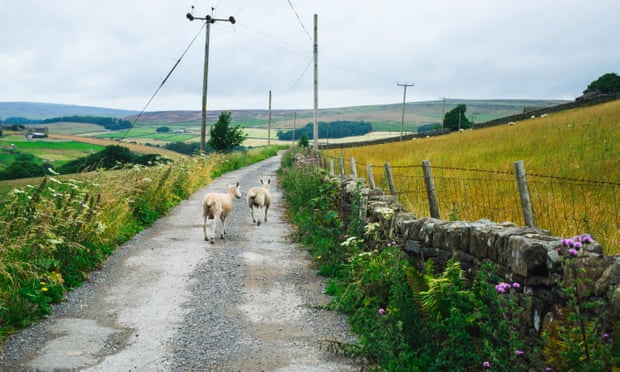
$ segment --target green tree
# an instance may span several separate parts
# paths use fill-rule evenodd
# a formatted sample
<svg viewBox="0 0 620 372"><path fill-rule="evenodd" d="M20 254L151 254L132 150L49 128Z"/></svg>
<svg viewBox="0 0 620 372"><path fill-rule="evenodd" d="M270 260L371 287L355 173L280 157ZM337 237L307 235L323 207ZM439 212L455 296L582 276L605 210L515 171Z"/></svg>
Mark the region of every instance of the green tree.
<svg viewBox="0 0 620 372"><path fill-rule="evenodd" d="M163 126L165 127L158 127L156 130L157 133L166 133L170 132L170 129L171 128Z"/></svg>
<svg viewBox="0 0 620 372"><path fill-rule="evenodd" d="M602 93L611 94L620 92L620 76L615 73L606 73L598 78L598 79L592 82L588 85L587 89L583 91L584 94L591 92L598 91Z"/></svg>
<svg viewBox="0 0 620 372"><path fill-rule="evenodd" d="M223 152L227 152L240 145L244 140L247 135L243 131L239 126L231 127L231 112L221 112L217 122L210 128L210 137L207 143L216 151Z"/></svg>
<svg viewBox="0 0 620 372"><path fill-rule="evenodd" d="M446 113L443 122L444 128L447 128L453 131L456 131L460 129L468 129L472 128L472 124L470 120L465 115L467 109L465 104L460 104L450 111Z"/></svg>
<svg viewBox="0 0 620 372"><path fill-rule="evenodd" d="M308 135L306 133L302 133L301 137L299 139L299 146L302 147L308 147L309 145Z"/></svg>

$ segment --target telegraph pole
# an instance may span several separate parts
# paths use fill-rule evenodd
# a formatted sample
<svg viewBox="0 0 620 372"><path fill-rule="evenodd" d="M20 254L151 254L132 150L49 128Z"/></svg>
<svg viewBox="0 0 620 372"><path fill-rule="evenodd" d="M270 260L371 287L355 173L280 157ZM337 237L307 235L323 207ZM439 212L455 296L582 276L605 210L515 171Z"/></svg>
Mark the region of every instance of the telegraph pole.
<svg viewBox="0 0 620 372"><path fill-rule="evenodd" d="M206 29L205 52L204 62L203 79L202 99L201 128L201 135L200 150L203 154L206 150L206 145L205 141L206 135L207 101L208 71L209 49L210 25L218 21L226 21L235 24L236 22L235 18L231 16L227 19L218 19L208 15L204 17L196 17L187 12L186 17L189 21L200 20L206 21Z"/></svg>
<svg viewBox="0 0 620 372"><path fill-rule="evenodd" d="M402 117L401 122L400 141L402 141L403 132L404 126L405 109L406 99L406 95L407 87L412 87L414 86L413 82L412 84L405 83L401 84L402 83L397 83L397 86L403 86L404 89L403 98Z"/></svg>
<svg viewBox="0 0 620 372"><path fill-rule="evenodd" d="M315 152L318 151L318 14L314 14L314 45L313 49L314 59L314 116L313 135L314 139L313 144L313 149Z"/></svg>
<svg viewBox="0 0 620 372"><path fill-rule="evenodd" d="M272 112L271 108L272 98L272 93L270 89L269 94L269 103L268 128L268 141L267 146L270 146L270 137L272 118Z"/></svg>

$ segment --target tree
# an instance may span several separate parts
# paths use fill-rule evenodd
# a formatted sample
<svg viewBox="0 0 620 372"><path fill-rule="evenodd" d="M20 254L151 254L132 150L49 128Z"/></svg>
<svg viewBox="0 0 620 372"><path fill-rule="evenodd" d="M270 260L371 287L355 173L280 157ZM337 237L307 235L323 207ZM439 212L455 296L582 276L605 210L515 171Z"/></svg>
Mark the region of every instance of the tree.
<svg viewBox="0 0 620 372"><path fill-rule="evenodd" d="M308 135L306 133L302 133L301 137L299 139L299 143L298 143L300 147L308 147L309 145Z"/></svg>
<svg viewBox="0 0 620 372"><path fill-rule="evenodd" d="M453 131L456 131L460 129L468 129L472 128L472 124L470 120L465 116L466 110L466 105L461 104L456 107L450 111L446 113L444 119L443 124L444 128L447 128Z"/></svg>
<svg viewBox="0 0 620 372"><path fill-rule="evenodd" d="M610 94L616 93L620 92L620 76L615 73L606 73L598 78L598 79L592 82L588 85L587 89L583 91L584 94L597 91L601 93Z"/></svg>
<svg viewBox="0 0 620 372"><path fill-rule="evenodd" d="M157 133L169 133L171 128L163 126L165 127L158 127L156 130Z"/></svg>
<svg viewBox="0 0 620 372"><path fill-rule="evenodd" d="M244 140L247 135L243 131L240 126L230 127L231 119L231 112L221 112L217 122L210 128L210 137L208 143L215 151L223 152L227 152L240 145Z"/></svg>

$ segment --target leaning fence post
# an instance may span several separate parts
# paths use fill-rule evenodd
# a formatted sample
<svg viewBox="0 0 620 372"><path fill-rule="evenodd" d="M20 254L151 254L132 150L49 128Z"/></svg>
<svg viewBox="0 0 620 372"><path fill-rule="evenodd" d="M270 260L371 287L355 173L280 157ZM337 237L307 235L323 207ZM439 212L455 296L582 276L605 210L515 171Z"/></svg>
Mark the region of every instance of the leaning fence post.
<svg viewBox="0 0 620 372"><path fill-rule="evenodd" d="M430 213L431 217L435 218L440 219L440 215L438 201L435 187L434 182L432 175L432 170L431 165L429 160L423 160L422 163L424 178L427 194L427 198L429 203Z"/></svg>
<svg viewBox="0 0 620 372"><path fill-rule="evenodd" d="M372 171L372 167L369 163L366 167L366 171L368 178L370 189L373 190L375 189L375 183Z"/></svg>
<svg viewBox="0 0 620 372"><path fill-rule="evenodd" d="M329 175L333 177L334 175L334 159L330 159L329 162Z"/></svg>
<svg viewBox="0 0 620 372"><path fill-rule="evenodd" d="M341 178L344 178L345 173L344 168L344 158L342 157L340 157L340 175Z"/></svg>
<svg viewBox="0 0 620 372"><path fill-rule="evenodd" d="M391 166L389 162L388 161L385 165L385 170L386 176L390 190L392 196L396 197L397 195L393 179L391 170Z"/></svg>
<svg viewBox="0 0 620 372"><path fill-rule="evenodd" d="M356 165L354 157L351 157L350 160L350 165L352 174L354 178L357 178L357 174Z"/></svg>
<svg viewBox="0 0 620 372"><path fill-rule="evenodd" d="M523 160L514 163L515 169L515 173L519 191L522 209L526 226L531 227L535 227L535 225L531 202L528 185L527 183L525 169Z"/></svg>

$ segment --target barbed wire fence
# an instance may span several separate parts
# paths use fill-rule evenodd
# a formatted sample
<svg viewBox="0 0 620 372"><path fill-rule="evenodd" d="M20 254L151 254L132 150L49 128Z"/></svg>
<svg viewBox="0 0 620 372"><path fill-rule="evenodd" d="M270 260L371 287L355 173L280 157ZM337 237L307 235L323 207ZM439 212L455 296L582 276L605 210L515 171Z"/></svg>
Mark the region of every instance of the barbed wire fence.
<svg viewBox="0 0 620 372"><path fill-rule="evenodd" d="M425 180L423 165L392 166L387 163L383 165L356 163L354 158L330 157L322 154L322 166L335 176L349 174L366 179L368 184L391 194L410 212L420 218L430 216L453 221L459 220L472 221L486 219L496 222L510 222L520 225L530 225L548 231L554 236L567 237L583 233L589 233L602 244L607 255L620 253L620 183L569 178L538 174L527 174L526 186L529 192L527 196L531 205L532 221L528 222L523 206L523 197L519 189L517 172L437 166L432 166L432 179L436 201L437 216L433 216L433 207L429 201L428 186Z"/></svg>

